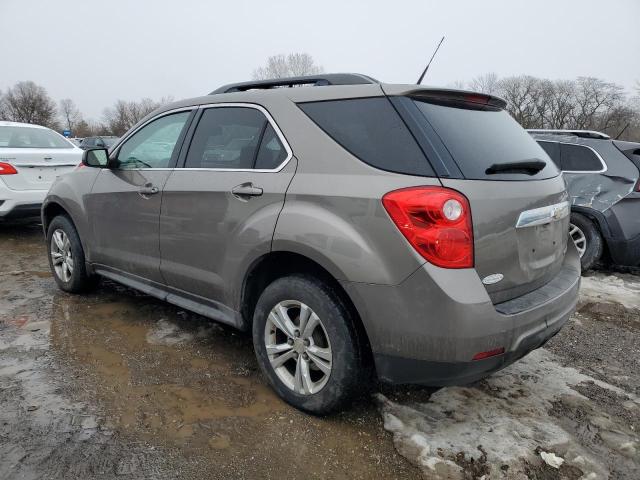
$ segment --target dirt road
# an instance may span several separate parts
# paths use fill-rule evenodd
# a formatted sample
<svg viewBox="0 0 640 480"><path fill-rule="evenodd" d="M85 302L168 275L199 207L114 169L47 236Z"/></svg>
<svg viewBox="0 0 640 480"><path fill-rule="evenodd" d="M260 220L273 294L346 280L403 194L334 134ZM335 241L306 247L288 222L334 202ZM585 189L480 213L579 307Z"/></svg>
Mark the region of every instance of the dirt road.
<svg viewBox="0 0 640 480"><path fill-rule="evenodd" d="M40 227L35 223L0 224L0 479L316 478L482 478L635 478L639 470L640 386L640 276L598 274L588 279L578 315L550 344L505 371L472 387L441 389L435 393L419 388L389 389L361 401L348 411L328 418L315 418L300 413L278 400L258 373L249 337L182 310L106 281L90 296L72 296L58 291L49 273Z"/></svg>

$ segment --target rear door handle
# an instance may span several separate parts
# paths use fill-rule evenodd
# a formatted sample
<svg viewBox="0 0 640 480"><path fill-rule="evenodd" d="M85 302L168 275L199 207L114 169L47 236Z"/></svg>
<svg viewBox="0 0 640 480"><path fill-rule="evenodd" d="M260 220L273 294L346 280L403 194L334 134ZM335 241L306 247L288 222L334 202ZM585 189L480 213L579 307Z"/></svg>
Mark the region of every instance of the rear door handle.
<svg viewBox="0 0 640 480"><path fill-rule="evenodd" d="M249 182L245 183L236 186L232 188L231 193L235 196L242 199L249 197L261 196L263 193L263 189L255 186Z"/></svg>
<svg viewBox="0 0 640 480"><path fill-rule="evenodd" d="M139 194L142 196L153 195L159 193L159 189L155 186L150 183L148 183L143 186L143 187L139 189Z"/></svg>

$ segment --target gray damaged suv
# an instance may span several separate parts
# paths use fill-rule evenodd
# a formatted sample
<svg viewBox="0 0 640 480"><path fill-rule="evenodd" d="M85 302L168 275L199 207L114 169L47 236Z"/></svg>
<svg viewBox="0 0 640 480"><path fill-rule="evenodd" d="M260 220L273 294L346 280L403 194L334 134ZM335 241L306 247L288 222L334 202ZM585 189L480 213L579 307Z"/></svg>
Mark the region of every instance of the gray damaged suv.
<svg viewBox="0 0 640 480"><path fill-rule="evenodd" d="M640 143L613 140L604 133L582 130L528 130L562 171L567 183L572 206L570 233L580 253L583 272L589 269L603 257L616 264L634 266L640 263Z"/></svg>
<svg viewBox="0 0 640 480"><path fill-rule="evenodd" d="M134 127L108 152L102 149L85 151L82 167L58 179L41 208L51 267L59 288L72 293L87 289L99 275L240 329L252 332L257 361L274 390L289 403L308 412L325 413L339 407L378 378L386 382L443 385L469 383L500 369L543 344L561 328L576 306L580 277L578 250L568 239L569 205L564 179L542 148L505 112L503 100L481 94L408 85L386 85L356 73L329 75L229 85L204 96L163 106Z"/></svg>

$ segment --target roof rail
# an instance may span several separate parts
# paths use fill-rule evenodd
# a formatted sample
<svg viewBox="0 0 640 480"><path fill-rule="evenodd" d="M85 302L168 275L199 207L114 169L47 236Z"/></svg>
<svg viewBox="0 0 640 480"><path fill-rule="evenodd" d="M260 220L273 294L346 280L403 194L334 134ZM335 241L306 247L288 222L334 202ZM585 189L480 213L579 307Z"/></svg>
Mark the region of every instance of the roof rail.
<svg viewBox="0 0 640 480"><path fill-rule="evenodd" d="M600 132L588 130L575 130L553 129L528 129L527 131L530 133L541 134L564 135L573 135L582 138L605 139L610 139L610 136Z"/></svg>
<svg viewBox="0 0 640 480"><path fill-rule="evenodd" d="M336 74L323 74L282 78L235 83L222 86L210 93L210 95L225 93L238 92L254 89L269 89L283 87L292 87L306 85L316 86L341 85L377 84L379 82L371 77L362 74L344 73L338 73Z"/></svg>

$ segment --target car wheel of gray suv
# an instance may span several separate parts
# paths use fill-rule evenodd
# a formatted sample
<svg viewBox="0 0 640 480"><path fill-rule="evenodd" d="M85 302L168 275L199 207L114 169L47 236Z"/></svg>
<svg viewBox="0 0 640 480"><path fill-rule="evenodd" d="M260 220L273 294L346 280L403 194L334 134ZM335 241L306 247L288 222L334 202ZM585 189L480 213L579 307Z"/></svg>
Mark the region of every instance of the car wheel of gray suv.
<svg viewBox="0 0 640 480"><path fill-rule="evenodd" d="M256 306L253 322L253 341L259 365L272 386L283 399L297 408L316 414L325 414L340 407L353 396L362 382L363 371L354 324L348 309L343 305L338 294L328 285L313 277L295 275L278 279L268 286L261 295Z"/></svg>
<svg viewBox="0 0 640 480"><path fill-rule="evenodd" d="M95 278L87 274L84 252L79 237L74 225L68 217L61 215L52 220L47 230L47 239L49 264L55 280L58 285L62 290L73 293L83 292L95 284Z"/></svg>
<svg viewBox="0 0 640 480"><path fill-rule="evenodd" d="M569 233L580 255L581 261L581 265L583 272L589 269L601 258L603 247L603 241L595 225L586 217L578 213L572 213L571 216Z"/></svg>

